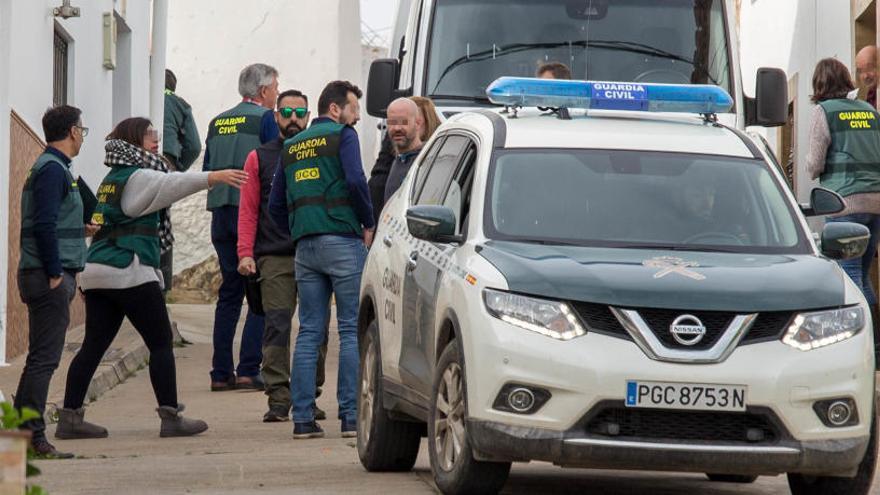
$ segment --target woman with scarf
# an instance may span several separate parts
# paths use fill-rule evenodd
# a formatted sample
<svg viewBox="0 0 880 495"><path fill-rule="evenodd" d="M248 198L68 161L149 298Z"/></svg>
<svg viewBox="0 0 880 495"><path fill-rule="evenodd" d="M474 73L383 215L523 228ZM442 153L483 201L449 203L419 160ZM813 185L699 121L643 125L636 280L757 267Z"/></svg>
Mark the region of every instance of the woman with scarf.
<svg viewBox="0 0 880 495"><path fill-rule="evenodd" d="M243 171L233 170L183 174L168 171L167 165L158 154L150 150L158 137L148 119L132 118L120 122L107 138L105 164L111 169L97 191L98 204L92 221L102 226L101 235L94 238L89 250L85 269L80 276L80 284L85 294L86 314L85 338L68 371L64 402L55 436L60 439L102 438L108 435L107 429L84 421L84 400L92 377L126 316L149 348L149 374L158 404L157 412L161 419L160 436L167 437L195 435L208 429L204 421L184 418L181 414L183 407L177 400L176 377L171 326L162 292L164 282L160 269L160 244L170 238L170 223L161 219L160 212L182 198L221 183L239 188L247 177Z"/></svg>

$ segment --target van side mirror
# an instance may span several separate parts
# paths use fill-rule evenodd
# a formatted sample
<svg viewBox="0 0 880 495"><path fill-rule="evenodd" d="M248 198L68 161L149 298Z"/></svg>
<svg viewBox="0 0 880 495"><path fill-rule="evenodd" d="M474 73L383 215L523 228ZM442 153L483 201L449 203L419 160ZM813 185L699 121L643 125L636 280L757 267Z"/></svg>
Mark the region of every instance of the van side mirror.
<svg viewBox="0 0 880 495"><path fill-rule="evenodd" d="M395 99L402 96L408 96L409 91L402 91L397 89L400 67L400 63L398 59L389 58L387 59L378 59L372 62L370 69L367 88L367 97L366 101L367 113L372 116L379 118L386 118L386 113L388 105Z"/></svg>
<svg viewBox="0 0 880 495"><path fill-rule="evenodd" d="M821 188L815 188L811 191L810 200L810 204L807 206L801 205L801 209L804 215L808 217L830 215L838 213L845 209L845 205L844 201L840 195L827 189Z"/></svg>
<svg viewBox="0 0 880 495"><path fill-rule="evenodd" d="M869 243L870 235L868 228L860 224L848 222L832 222L826 224L821 235L821 250L823 255L835 260L845 260L860 257L864 254Z"/></svg>
<svg viewBox="0 0 880 495"><path fill-rule="evenodd" d="M761 68L757 70L756 83L756 98L746 98L746 126L754 126L773 127L786 125L788 117L788 87L787 76L783 70L775 68Z"/></svg>

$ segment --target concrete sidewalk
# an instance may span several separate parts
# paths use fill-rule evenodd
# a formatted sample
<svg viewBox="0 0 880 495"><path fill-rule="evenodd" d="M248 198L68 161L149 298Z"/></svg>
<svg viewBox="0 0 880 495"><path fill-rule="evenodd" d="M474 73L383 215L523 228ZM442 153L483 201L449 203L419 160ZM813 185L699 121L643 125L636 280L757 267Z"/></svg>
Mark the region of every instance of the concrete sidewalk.
<svg viewBox="0 0 880 495"><path fill-rule="evenodd" d="M86 397L87 403L96 399L111 389L133 376L148 363L149 352L139 335L126 318L115 340L106 353L93 378ZM65 341L65 346L60 364L51 381L45 417L48 423L54 423L56 418L56 408L63 405L64 388L68 369L71 361L81 347L85 331L82 325L68 331ZM16 358L6 367L0 368L0 391L8 402L12 400L25 364L26 354ZM179 340L179 334L175 338Z"/></svg>

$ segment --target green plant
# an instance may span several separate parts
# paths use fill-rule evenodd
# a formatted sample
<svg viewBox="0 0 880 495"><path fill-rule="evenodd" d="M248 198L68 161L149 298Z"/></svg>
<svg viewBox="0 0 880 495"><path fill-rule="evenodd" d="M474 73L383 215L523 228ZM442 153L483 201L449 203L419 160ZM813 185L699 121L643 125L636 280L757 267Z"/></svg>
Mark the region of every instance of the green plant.
<svg viewBox="0 0 880 495"><path fill-rule="evenodd" d="M7 402L0 402L0 411L2 411L2 416L0 416L0 430L19 430L22 425L28 421L39 418L40 414L31 408L25 407L20 410L16 409L13 405ZM26 477L30 478L38 475L42 472L31 462L36 456L30 447L27 453ZM37 485L31 485L29 484L26 489L26 495L48 495L48 491Z"/></svg>

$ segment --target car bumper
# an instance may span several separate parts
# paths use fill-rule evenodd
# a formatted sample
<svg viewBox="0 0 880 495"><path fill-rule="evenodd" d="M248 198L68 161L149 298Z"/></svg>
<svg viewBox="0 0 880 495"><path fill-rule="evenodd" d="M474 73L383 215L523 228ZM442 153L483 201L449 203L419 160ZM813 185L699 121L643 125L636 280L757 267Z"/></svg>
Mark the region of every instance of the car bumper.
<svg viewBox="0 0 880 495"><path fill-rule="evenodd" d="M564 432L470 419L467 426L469 439L479 458L483 460L508 461L540 460L563 466L608 469L702 472L722 474L743 474L772 475L789 472L818 475L853 476L869 444L869 437L845 438L797 442L793 440L762 446L614 440L568 431Z"/></svg>

